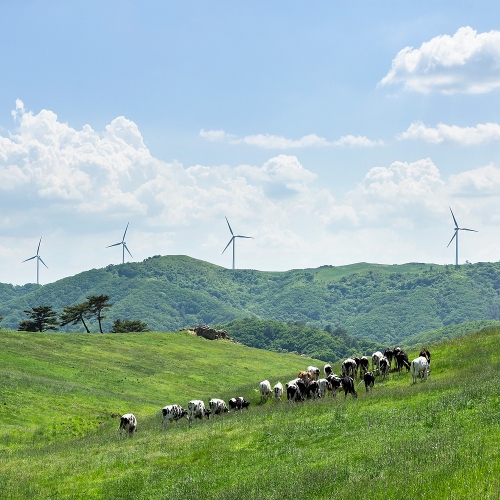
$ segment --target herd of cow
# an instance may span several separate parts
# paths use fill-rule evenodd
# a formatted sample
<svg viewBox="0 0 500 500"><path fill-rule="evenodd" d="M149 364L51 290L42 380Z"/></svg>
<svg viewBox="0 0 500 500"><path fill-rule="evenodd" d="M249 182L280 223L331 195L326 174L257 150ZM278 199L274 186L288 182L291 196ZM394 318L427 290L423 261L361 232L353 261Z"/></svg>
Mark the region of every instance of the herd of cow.
<svg viewBox="0 0 500 500"><path fill-rule="evenodd" d="M401 374L403 368L412 373L413 383L419 378L426 379L430 372L431 353L426 349L422 349L418 357L409 363L407 353L399 347L392 349L386 349L383 355L379 350L371 356L371 371L369 371L369 360L367 356L348 358L343 362L341 368L342 376L335 375L330 364L324 366L324 378L320 378L320 369L311 365L306 370L299 373L297 378L285 384L287 400L293 402L308 399L325 398L330 391L334 399L340 390L344 391L345 399L349 393L355 398L357 394L355 388L355 381L358 377L364 381L366 392L370 391L374 386L376 374L383 380L389 375L394 359L395 371ZM189 401L187 410L177 404L169 405L162 408L163 428L167 422L177 421L187 416L190 428L194 419L208 418L231 411L248 409L250 403L242 397L238 397L228 400L229 408L222 399L214 398L209 401L209 408L200 400ZM272 389L269 380L264 380L259 384L260 402L264 403L271 397L278 404L284 393L283 385L279 381ZM137 419L132 413L121 415L119 428L120 436L123 431L134 434L137 428Z"/></svg>

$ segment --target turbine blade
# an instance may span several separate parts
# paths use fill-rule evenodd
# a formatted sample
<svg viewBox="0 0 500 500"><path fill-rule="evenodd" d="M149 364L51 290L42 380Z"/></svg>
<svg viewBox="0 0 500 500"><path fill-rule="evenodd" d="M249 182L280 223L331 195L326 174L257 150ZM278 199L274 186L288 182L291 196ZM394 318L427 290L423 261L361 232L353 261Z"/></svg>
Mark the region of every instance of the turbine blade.
<svg viewBox="0 0 500 500"><path fill-rule="evenodd" d="M251 237L240 235L235 236L237 239L238 237L240 238L244 238L253 239L253 237Z"/></svg>
<svg viewBox="0 0 500 500"><path fill-rule="evenodd" d="M115 244L105 247L108 248L116 246L124 244L122 243L124 242L120 242Z"/></svg>
<svg viewBox="0 0 500 500"><path fill-rule="evenodd" d="M447 246L448 248L449 246L453 240L457 235L457 231L456 230L453 236Z"/></svg>
<svg viewBox="0 0 500 500"><path fill-rule="evenodd" d="M225 217L230 231L232 235L233 237L234 235L234 234L228 221L227 217Z"/></svg>
<svg viewBox="0 0 500 500"><path fill-rule="evenodd" d="M48 267L44 262L40 256L38 256L38 258L43 265L48 269Z"/></svg>
<svg viewBox="0 0 500 500"><path fill-rule="evenodd" d="M458 224L452 211L451 207L449 207L456 227L458 227Z"/></svg>
<svg viewBox="0 0 500 500"><path fill-rule="evenodd" d="M124 247L132 258L133 258L133 257L128 248L126 244L124 242Z"/></svg>
<svg viewBox="0 0 500 500"><path fill-rule="evenodd" d="M459 228L459 230L464 230L474 232L478 232L478 231L466 228Z"/></svg>
<svg viewBox="0 0 500 500"><path fill-rule="evenodd" d="M129 224L128 222L122 239L122 243L125 239L125 236L128 229Z"/></svg>
<svg viewBox="0 0 500 500"><path fill-rule="evenodd" d="M234 235L230 240L228 244L226 246L221 254L221 256L233 241L234 239Z"/></svg>
<svg viewBox="0 0 500 500"><path fill-rule="evenodd" d="M37 256L36 255L23 261L21 262L23 263L30 260L35 259Z"/></svg>

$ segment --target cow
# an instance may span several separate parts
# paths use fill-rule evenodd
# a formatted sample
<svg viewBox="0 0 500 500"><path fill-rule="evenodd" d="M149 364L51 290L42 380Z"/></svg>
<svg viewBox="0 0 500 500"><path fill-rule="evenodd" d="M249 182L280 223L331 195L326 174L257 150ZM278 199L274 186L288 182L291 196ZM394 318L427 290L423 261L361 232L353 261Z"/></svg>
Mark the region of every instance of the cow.
<svg viewBox="0 0 500 500"><path fill-rule="evenodd" d="M312 372L307 371L303 370L305 371L300 371L297 378L303 379L307 383L314 379L314 376Z"/></svg>
<svg viewBox="0 0 500 500"><path fill-rule="evenodd" d="M419 356L422 356L426 358L429 365L429 369L430 369L431 355L429 351L427 349L423 348L422 349L419 354Z"/></svg>
<svg viewBox="0 0 500 500"><path fill-rule="evenodd" d="M381 379L385 379L386 376L389 376L390 370L390 364L388 359L384 356L380 359L379 363Z"/></svg>
<svg viewBox="0 0 500 500"><path fill-rule="evenodd" d="M320 369L316 367L312 366L309 366L306 371L312 374L312 379L317 381L319 378L320 373Z"/></svg>
<svg viewBox="0 0 500 500"><path fill-rule="evenodd" d="M360 359L360 367L359 369L360 373L360 377L364 377L364 375L369 369L369 361L367 357L366 356L362 356Z"/></svg>
<svg viewBox="0 0 500 500"><path fill-rule="evenodd" d="M212 398L209 402L209 406L212 417L212 419L216 415L217 415L229 412L225 402L223 400L216 398Z"/></svg>
<svg viewBox="0 0 500 500"><path fill-rule="evenodd" d="M168 422L176 421L176 423L182 418L188 414L187 410L185 410L181 405L175 404L173 405L169 405L162 408L162 412L163 418L162 425L164 429L166 424Z"/></svg>
<svg viewBox="0 0 500 500"><path fill-rule="evenodd" d="M270 382L267 380L263 380L259 385L260 398L260 402L261 404L266 402L269 397L271 397L272 393Z"/></svg>
<svg viewBox="0 0 500 500"><path fill-rule="evenodd" d="M248 409L250 402L246 401L243 397L239 397L237 398L231 398L228 402L230 410L230 411L239 410L246 408Z"/></svg>
<svg viewBox="0 0 500 500"><path fill-rule="evenodd" d="M332 374L327 377L327 380L329 384L329 388L332 392L332 398L336 398L337 393L338 393L342 386L342 379L334 374Z"/></svg>
<svg viewBox="0 0 500 500"><path fill-rule="evenodd" d="M276 403L279 403L283 394L283 387L280 381L273 387L274 399Z"/></svg>
<svg viewBox="0 0 500 500"><path fill-rule="evenodd" d="M357 370L357 365L354 359L350 358L347 358L342 364L342 375L343 377L348 376L352 377L354 379L356 378Z"/></svg>
<svg viewBox="0 0 500 500"><path fill-rule="evenodd" d="M318 380L319 388L319 397L324 398L326 395L328 390L332 390L330 382L325 378L323 378Z"/></svg>
<svg viewBox="0 0 500 500"><path fill-rule="evenodd" d="M380 360L383 356L383 355L380 351L376 351L376 352L372 354L372 371L375 375L378 371L378 374L380 374Z"/></svg>
<svg viewBox="0 0 500 500"><path fill-rule="evenodd" d="M333 373L333 372L332 368L330 364L325 364L324 369L324 373L326 378L327 377L331 374Z"/></svg>
<svg viewBox="0 0 500 500"><path fill-rule="evenodd" d="M428 376L429 370L429 364L425 356L421 356L411 361L411 371L414 385L417 381L417 376L426 380Z"/></svg>
<svg viewBox="0 0 500 500"><path fill-rule="evenodd" d="M308 385L306 389L306 393L308 398L316 399L319 395L319 385L318 381L314 380Z"/></svg>
<svg viewBox="0 0 500 500"><path fill-rule="evenodd" d="M404 367L406 367L408 372L410 368L410 366L408 361L408 357L405 351L401 349L399 349L399 350L395 356L396 358L396 367L399 374L401 374L403 366Z"/></svg>
<svg viewBox="0 0 500 500"><path fill-rule="evenodd" d="M129 414L125 414L120 417L120 421L119 430L120 436L122 435L122 431L124 430L130 434L128 435L132 435L136 432L137 426L137 420L135 416L131 413L127 413Z"/></svg>
<svg viewBox="0 0 500 500"><path fill-rule="evenodd" d="M302 399L302 395L297 382L297 381L301 379L296 379L286 383L287 399L289 402L293 402Z"/></svg>
<svg viewBox="0 0 500 500"><path fill-rule="evenodd" d="M188 404L188 415L189 427L191 427L193 419L197 418L198 419L203 419L204 417L208 419L210 415L210 410L207 410L203 401L199 400L191 400Z"/></svg>
<svg viewBox="0 0 500 500"><path fill-rule="evenodd" d="M392 366L392 362L394 354L394 351L388 348L384 351L384 356L388 359L389 363L389 372Z"/></svg>
<svg viewBox="0 0 500 500"><path fill-rule="evenodd" d="M373 372L366 372L364 375L364 380L366 391L367 392L369 392L373 388L375 380L375 376L374 376Z"/></svg>
<svg viewBox="0 0 500 500"><path fill-rule="evenodd" d="M346 376L341 378L341 384L345 394L345 398L346 398L348 393L352 394L353 398L357 398L357 392L355 391L354 382L353 378L349 376Z"/></svg>

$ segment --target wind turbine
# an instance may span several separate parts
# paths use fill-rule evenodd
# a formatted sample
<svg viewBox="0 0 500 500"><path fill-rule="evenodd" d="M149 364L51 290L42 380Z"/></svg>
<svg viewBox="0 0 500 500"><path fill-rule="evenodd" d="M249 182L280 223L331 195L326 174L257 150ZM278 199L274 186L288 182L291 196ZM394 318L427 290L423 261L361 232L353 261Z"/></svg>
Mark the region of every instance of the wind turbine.
<svg viewBox="0 0 500 500"><path fill-rule="evenodd" d="M39 262L43 262L42 263L48 270L48 267L43 261L39 254L40 245L41 243L42 238L41 236L38 247L36 255L23 261L23 263L30 260L35 259L37 259L37 286L39 283Z"/></svg>
<svg viewBox="0 0 500 500"><path fill-rule="evenodd" d="M454 215L450 206L450 211L452 215L455 225L455 230L454 234L449 243L447 246L448 248L451 243L455 237L456 243L456 267L458 267L458 231L463 230L473 232L478 232L478 231L466 228L462 228L458 227L458 224Z"/></svg>
<svg viewBox="0 0 500 500"><path fill-rule="evenodd" d="M128 248L125 241L125 237L129 224L128 222L123 236L122 241L112 245L107 246L106 248L114 247L115 246L122 245L122 264L124 264L124 255L126 249L127 251L132 258L134 258L133 257Z"/></svg>
<svg viewBox="0 0 500 500"><path fill-rule="evenodd" d="M234 271L235 267L235 242L236 238L242 238L253 239L253 237L251 237L240 235L234 235L234 234L228 221L227 217L225 217L230 231L232 236L230 240L224 249L221 255L222 255L232 242L233 246L233 263L232 268Z"/></svg>

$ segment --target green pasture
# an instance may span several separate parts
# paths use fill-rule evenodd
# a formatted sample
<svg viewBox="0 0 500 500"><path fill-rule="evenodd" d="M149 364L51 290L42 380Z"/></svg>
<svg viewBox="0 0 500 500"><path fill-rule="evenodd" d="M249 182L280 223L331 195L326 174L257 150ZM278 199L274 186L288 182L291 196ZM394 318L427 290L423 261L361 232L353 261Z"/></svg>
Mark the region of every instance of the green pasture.
<svg viewBox="0 0 500 500"><path fill-rule="evenodd" d="M82 335L9 333L3 337L7 349L0 354L2 380L0 402L1 433L0 474L1 498L208 499L311 499L500 498L500 330L492 328L432 346L432 369L430 379L412 384L410 374L392 374L387 382L378 380L369 395L358 385L358 399L340 397L294 404L289 403L257 405L257 383L267 377L274 383L278 374L283 383L310 359L270 353L224 342L208 342L185 333L172 334ZM250 410L196 423L189 430L186 420L162 430L159 407L170 402L184 403L195 397L229 396L241 394L252 399ZM116 430L118 423L109 413L133 411L139 420L136 436L119 440ZM57 426L70 425L70 417L94 422L79 433L77 424L67 434Z"/></svg>

